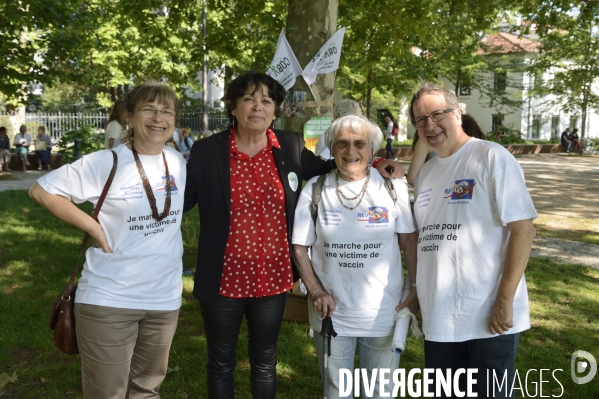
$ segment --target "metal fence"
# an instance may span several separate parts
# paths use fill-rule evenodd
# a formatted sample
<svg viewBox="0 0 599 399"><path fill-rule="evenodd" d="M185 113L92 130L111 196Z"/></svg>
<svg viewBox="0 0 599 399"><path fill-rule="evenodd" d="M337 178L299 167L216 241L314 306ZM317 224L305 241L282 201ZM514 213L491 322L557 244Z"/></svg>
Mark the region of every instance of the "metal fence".
<svg viewBox="0 0 599 399"><path fill-rule="evenodd" d="M46 126L46 133L50 135L53 140L57 140L61 137L63 133L76 129L84 125L91 125L95 127L98 132L102 131L108 118L107 114L101 113L82 114L68 113L63 113L59 112L52 114L25 113L25 123L28 127L32 125L38 126L42 125ZM29 129L30 134L36 133L37 129Z"/></svg>
<svg viewBox="0 0 599 399"><path fill-rule="evenodd" d="M76 113L66 113L58 112L56 113L0 113L0 119L4 120L8 119L13 128L9 128L9 133L18 133L18 127L22 124L26 125L30 134L37 133L37 126L45 126L47 134L51 135L53 140L59 140L63 133L76 129L84 125L93 125L98 133L103 132L109 115L102 113L90 113L86 114ZM178 126L190 128L193 134L200 134L203 130L203 122L202 113L182 113L179 119ZM217 113L209 114L208 121L208 129L217 132L229 126L229 120L225 114Z"/></svg>
<svg viewBox="0 0 599 399"><path fill-rule="evenodd" d="M203 120L202 113L182 113L178 125L182 127L189 128L191 129L192 134L198 134L203 132ZM228 127L230 123L228 117L224 114L209 114L208 119L208 129L216 133Z"/></svg>

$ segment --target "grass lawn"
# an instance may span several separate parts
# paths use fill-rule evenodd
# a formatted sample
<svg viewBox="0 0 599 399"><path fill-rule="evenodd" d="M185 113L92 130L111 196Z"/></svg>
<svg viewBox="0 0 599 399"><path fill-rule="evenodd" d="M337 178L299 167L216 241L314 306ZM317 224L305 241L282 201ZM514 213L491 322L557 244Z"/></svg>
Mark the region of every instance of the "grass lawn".
<svg viewBox="0 0 599 399"><path fill-rule="evenodd" d="M545 215L541 214L534 222L535 227L537 230L537 234L546 237L559 238L573 241L584 242L592 244L599 245L599 220L592 217L584 218L573 217L561 215Z"/></svg>
<svg viewBox="0 0 599 399"><path fill-rule="evenodd" d="M80 232L55 218L29 199L25 191L0 192L0 309L3 321L0 330L0 397L25 399L81 398L79 357L62 354L52 346L52 333L47 326L51 303L64 288L75 262L82 236ZM527 275L531 306L533 328L521 335L517 363L522 389L516 391L518 397L599 398L599 375L590 383L583 385L574 384L570 375L571 355L576 350L585 350L599 359L599 271L583 267L557 264L541 259L532 259L529 263ZM172 347L169 365L172 371L168 374L161 390L162 398L206 398L206 345L198 303L191 295L193 277L184 276L183 302L178 328ZM308 325L285 321L280 334L278 364L278 398L319 398L322 393L316 358ZM247 329L243 326L238 346L238 363L236 371L236 398L251 398L249 382L249 365L247 353ZM197 210L185 215L182 229L185 248L184 269L193 269L197 252L196 241L199 228ZM411 338L402 357L401 367L422 369L424 365L422 341ZM91 211L89 204L83 204L85 211Z"/></svg>

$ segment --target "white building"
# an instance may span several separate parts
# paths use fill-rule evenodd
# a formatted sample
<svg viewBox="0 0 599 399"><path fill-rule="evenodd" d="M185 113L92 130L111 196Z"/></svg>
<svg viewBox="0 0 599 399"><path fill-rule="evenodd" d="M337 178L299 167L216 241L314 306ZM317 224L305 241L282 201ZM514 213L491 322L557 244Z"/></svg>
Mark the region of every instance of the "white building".
<svg viewBox="0 0 599 399"><path fill-rule="evenodd" d="M222 99L224 95L224 88L225 86L223 78L221 76L220 71L216 71L208 70L208 99L207 104L209 110L214 109L222 110L224 106ZM194 91L188 88L187 88L185 92L188 97L195 99L202 99L202 91ZM202 84L202 73L198 72L198 81Z"/></svg>
<svg viewBox="0 0 599 399"><path fill-rule="evenodd" d="M522 138L530 140L558 137L567 127L581 129L580 111L573 113L564 112L561 105L550 107L547 104L554 100L555 96L533 97L528 95L535 83L535 76L528 73L510 71L497 74L489 73L479 76L485 79L489 88L498 92L505 92L512 99L521 101L521 106L515 109L507 107L495 106L488 106L489 98L479 90L466 86L459 89L458 97L462 110L475 118L484 133L488 133L494 130L497 124L522 133ZM495 34L489 34L483 40L486 50L481 49L479 53L489 57L503 57L507 56L506 65L511 61L518 61L525 64L531 62L537 55L540 43L536 40L503 32ZM589 109L587 116L587 129L586 138L599 138L599 117L597 110ZM546 81L552 78L552 71L546 71L543 75L536 78ZM454 85L446 79L442 79L444 87L453 89ZM409 124L409 135L411 138L415 129Z"/></svg>

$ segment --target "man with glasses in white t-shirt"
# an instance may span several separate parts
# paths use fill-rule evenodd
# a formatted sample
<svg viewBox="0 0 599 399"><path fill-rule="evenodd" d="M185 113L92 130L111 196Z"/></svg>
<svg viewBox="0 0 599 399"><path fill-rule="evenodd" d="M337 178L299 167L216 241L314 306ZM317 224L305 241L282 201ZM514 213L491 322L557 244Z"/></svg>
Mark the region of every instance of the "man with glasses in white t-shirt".
<svg viewBox="0 0 599 399"><path fill-rule="evenodd" d="M452 92L431 83L424 83L413 96L410 107L410 116L419 136L438 155L423 165L414 185L415 202L414 213L419 233L417 275L417 288L425 337L425 367L451 371L452 378L459 369L478 369L476 389L479 397L487 397L487 388L494 388L497 397L509 398L514 374L514 365L520 332L530 328L528 297L524 274L535 232L532 222L537 214L525 184L523 172L514 157L500 145L468 136L461 127L461 112L457 98ZM438 397L451 397L456 389L466 392L466 373L448 393L441 385ZM503 389L492 387L495 374L497 382L507 377Z"/></svg>

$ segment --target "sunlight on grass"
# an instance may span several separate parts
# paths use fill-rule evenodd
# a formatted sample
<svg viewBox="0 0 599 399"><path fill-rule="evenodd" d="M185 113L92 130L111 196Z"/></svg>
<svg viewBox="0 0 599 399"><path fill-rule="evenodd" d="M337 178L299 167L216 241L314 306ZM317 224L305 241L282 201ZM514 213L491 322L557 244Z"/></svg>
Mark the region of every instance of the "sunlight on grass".
<svg viewBox="0 0 599 399"><path fill-rule="evenodd" d="M534 221L534 225L537 230L537 234L544 237L550 237L582 242L599 245L599 220L595 218L574 218L555 215L541 215Z"/></svg>
<svg viewBox="0 0 599 399"><path fill-rule="evenodd" d="M59 354L52 344L52 334L47 325L51 303L64 287L75 262L82 236L81 232L57 220L27 197L26 191L0 194L0 202L6 205L0 211L0 235L2 239L0 253L0 311L5 322L0 332L0 373L17 374L18 381L3 388L8 398L38 399L81 398L79 357ZM531 258L526 274L529 289L532 329L522 332L516 366L523 381L528 369L563 369L557 375L565 390L561 398L599 398L599 384L576 385L570 377L570 363L572 352L582 349L599 357L599 271L584 267L553 263L549 260ZM168 374L161 389L161 396L168 399L207 397L206 379L207 347L198 301L192 296L194 276L183 276L183 297L178 328L172 345L169 366L179 370ZM284 322L281 328L277 361L278 399L305 399L322 397L322 389L313 339L309 337L309 324ZM236 398L251 398L247 326L243 321L237 348L238 366L234 373ZM199 223L197 210L192 210L183 216L184 270L195 269ZM423 340L409 338L399 366L407 370L424 367ZM599 241L598 222L590 220L577 220L568 225L578 230L569 239ZM548 373L550 382L544 385L543 394L560 396L561 389ZM88 213L92 208L83 204Z"/></svg>

